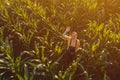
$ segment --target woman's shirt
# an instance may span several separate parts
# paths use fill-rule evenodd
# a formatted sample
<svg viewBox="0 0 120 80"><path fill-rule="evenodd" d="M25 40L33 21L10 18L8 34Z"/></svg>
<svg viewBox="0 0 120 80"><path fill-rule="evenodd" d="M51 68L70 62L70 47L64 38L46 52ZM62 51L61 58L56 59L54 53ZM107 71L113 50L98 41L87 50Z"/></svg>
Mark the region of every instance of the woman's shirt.
<svg viewBox="0 0 120 80"><path fill-rule="evenodd" d="M77 39L77 42L76 42L76 40L73 41L73 40L71 40L71 37L70 37L66 35L64 37L67 40L67 48L69 48L70 46L75 47L77 49L80 47L80 43L79 40ZM77 44L76 44L77 43Z"/></svg>

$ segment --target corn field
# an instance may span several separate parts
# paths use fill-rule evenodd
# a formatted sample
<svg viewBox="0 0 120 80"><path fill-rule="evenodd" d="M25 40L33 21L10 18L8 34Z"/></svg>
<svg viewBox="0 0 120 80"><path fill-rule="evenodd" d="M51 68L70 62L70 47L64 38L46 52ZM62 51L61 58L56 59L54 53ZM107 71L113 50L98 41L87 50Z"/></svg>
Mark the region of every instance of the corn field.
<svg viewBox="0 0 120 80"><path fill-rule="evenodd" d="M120 80L120 0L0 0L0 80ZM71 26L71 30L68 36L72 31L76 31L78 34L78 38L80 42L81 49L77 53L79 54L76 59L76 60L71 63L71 65L64 69L65 70L61 69L64 62L61 63L62 56L65 52L67 47L66 42L62 37L62 35L65 30L67 26Z"/></svg>

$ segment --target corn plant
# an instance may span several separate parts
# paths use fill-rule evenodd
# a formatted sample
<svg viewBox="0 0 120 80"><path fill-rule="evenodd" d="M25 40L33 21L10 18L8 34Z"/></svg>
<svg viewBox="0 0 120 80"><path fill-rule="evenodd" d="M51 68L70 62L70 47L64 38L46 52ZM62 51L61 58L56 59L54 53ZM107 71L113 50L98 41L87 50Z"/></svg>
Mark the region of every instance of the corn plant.
<svg viewBox="0 0 120 80"><path fill-rule="evenodd" d="M120 66L119 65L120 61L119 57L120 49L119 51L120 45L119 46L120 40L120 5L119 7L120 1L118 0L0 0L0 79L3 80L31 80L40 80L38 79L47 80L103 80L110 80L108 79L115 80L119 79L117 75L119 75ZM73 61L67 68L63 70L58 67L62 67L61 61L67 47L65 42L62 37L62 33L67 26L71 26L71 32L74 31L78 32L78 39L80 39L81 49L77 52L79 55L76 60Z"/></svg>

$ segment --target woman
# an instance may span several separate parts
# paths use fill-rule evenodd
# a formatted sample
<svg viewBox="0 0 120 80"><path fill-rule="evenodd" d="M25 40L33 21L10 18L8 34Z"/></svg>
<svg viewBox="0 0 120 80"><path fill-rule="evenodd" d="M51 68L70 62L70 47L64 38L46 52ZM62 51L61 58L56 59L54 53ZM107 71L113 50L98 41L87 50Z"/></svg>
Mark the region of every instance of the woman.
<svg viewBox="0 0 120 80"><path fill-rule="evenodd" d="M67 50L63 57L64 59L64 64L69 64L67 65L71 64L72 61L76 59L77 55L77 53L76 53L80 46L80 42L77 38L77 32L74 31L74 33L73 31L71 36L67 36L66 33L70 31L70 27L67 27L64 33L63 32L63 37L66 41L67 39Z"/></svg>

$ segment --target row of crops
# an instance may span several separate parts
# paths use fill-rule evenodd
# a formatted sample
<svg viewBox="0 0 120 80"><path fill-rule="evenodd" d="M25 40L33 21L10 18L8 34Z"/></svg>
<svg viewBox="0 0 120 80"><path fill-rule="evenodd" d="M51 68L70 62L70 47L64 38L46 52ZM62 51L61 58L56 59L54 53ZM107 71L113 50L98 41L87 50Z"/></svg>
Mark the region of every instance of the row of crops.
<svg viewBox="0 0 120 80"><path fill-rule="evenodd" d="M0 80L119 80L120 68L120 4L120 0L0 0ZM70 35L72 31L76 31L78 34L78 38L80 41L81 49L77 53L79 54L76 59L76 60L71 63L71 65L66 68L63 67L64 63L62 61L62 57L66 50L66 41L63 40L62 35L67 26L71 26L71 32L67 34Z"/></svg>

